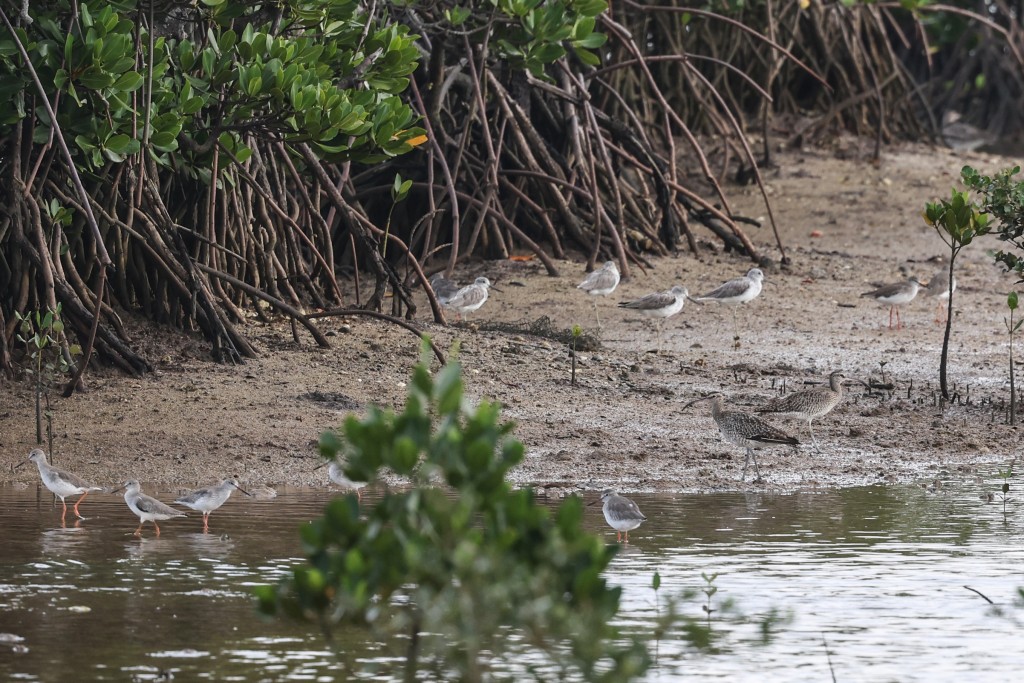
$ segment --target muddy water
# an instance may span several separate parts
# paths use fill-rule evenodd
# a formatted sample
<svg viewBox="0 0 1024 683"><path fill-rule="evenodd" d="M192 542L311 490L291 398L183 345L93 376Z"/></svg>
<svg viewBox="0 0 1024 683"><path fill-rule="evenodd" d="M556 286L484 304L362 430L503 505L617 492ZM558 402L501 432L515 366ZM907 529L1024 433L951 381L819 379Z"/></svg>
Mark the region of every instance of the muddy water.
<svg viewBox="0 0 1024 683"><path fill-rule="evenodd" d="M711 625L717 637L715 653L697 653L675 632L655 644L659 662L647 680L698 680L819 681L836 680L965 681L987 674L1017 675L1024 662L1024 640L1013 600L1018 586L1024 586L1024 515L1013 498L1005 518L1000 503L983 503L978 494L998 487L994 474L986 481L949 481L939 494L916 488L873 487L795 494L633 495L649 519L610 567L610 580L624 587L622 625L649 638L652 622L669 598L705 586L700 574L715 575ZM248 595L252 585L278 581L301 556L296 528L320 513L328 492L285 491L274 501L249 501L237 495L211 517L211 534L203 535L198 515L165 523L158 539L149 526L141 540L131 535L136 523L120 498L93 494L81 505L87 521L63 529L48 492L0 486L0 632L25 640L0 635L0 680L51 681L76 680L162 680L169 672L178 680L345 680L372 666L378 650L356 633L342 634L340 658L311 627L259 618ZM768 645L759 644L759 620L773 609L790 616ZM597 507L588 508L587 524L615 542ZM705 600L702 594L679 603L683 613L700 618ZM963 586L970 585L1006 608L1006 616L994 616L986 601ZM650 584L655 570L663 577L657 597Z"/></svg>

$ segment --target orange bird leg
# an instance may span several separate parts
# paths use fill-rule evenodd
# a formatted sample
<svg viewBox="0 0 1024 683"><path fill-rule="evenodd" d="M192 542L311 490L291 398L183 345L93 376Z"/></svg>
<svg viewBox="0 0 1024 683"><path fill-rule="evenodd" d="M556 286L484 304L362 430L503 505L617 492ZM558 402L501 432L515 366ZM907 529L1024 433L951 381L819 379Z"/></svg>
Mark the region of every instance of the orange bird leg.
<svg viewBox="0 0 1024 683"><path fill-rule="evenodd" d="M62 503L63 507L62 514L62 522L65 519L67 510L66 502L65 502L64 498L61 498Z"/></svg>
<svg viewBox="0 0 1024 683"><path fill-rule="evenodd" d="M891 331L892 327L892 323L894 307L890 305L889 320L889 325L888 327Z"/></svg>
<svg viewBox="0 0 1024 683"><path fill-rule="evenodd" d="M141 536L143 526L144 522L140 521L140 525L139 526L135 531L133 535L137 536Z"/></svg>
<svg viewBox="0 0 1024 683"><path fill-rule="evenodd" d="M160 535L160 530L158 525L156 521L154 520L153 522L156 529L156 536L159 537Z"/></svg>
<svg viewBox="0 0 1024 683"><path fill-rule="evenodd" d="M73 508L75 513L78 518L83 519L85 518L79 513L78 507L81 502L88 495L88 491L87 491L78 499Z"/></svg>
<svg viewBox="0 0 1024 683"><path fill-rule="evenodd" d="M209 531L208 524L209 512L203 514L203 529L204 533Z"/></svg>

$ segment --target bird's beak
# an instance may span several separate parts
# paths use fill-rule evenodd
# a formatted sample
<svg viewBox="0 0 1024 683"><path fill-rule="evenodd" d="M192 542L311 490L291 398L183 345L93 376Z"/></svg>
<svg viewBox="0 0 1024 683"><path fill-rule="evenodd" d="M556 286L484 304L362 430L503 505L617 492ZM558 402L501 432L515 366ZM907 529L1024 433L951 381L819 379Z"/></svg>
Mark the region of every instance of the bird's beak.
<svg viewBox="0 0 1024 683"><path fill-rule="evenodd" d="M493 285L492 284L489 288L492 290L503 293L503 290Z"/></svg>
<svg viewBox="0 0 1024 683"><path fill-rule="evenodd" d="M18 469L30 461L27 459L20 462L12 468L15 470Z"/></svg>
<svg viewBox="0 0 1024 683"><path fill-rule="evenodd" d="M122 485L115 489L109 489L105 491L106 493L111 494L115 494L126 489L126 485L122 484Z"/></svg>
<svg viewBox="0 0 1024 683"><path fill-rule="evenodd" d="M586 507L592 507L600 503L601 499L599 498L587 504Z"/></svg>
<svg viewBox="0 0 1024 683"><path fill-rule="evenodd" d="M242 493L248 496L252 497L253 495L241 487L237 484L231 482L234 487Z"/></svg>
<svg viewBox="0 0 1024 683"><path fill-rule="evenodd" d="M701 397L693 400L684 405L680 410L685 410L689 408L695 404L709 399L713 396L704 396L706 397Z"/></svg>
<svg viewBox="0 0 1024 683"><path fill-rule="evenodd" d="M686 295L685 299L697 305L699 305L703 306L704 304L703 302L693 298L688 295Z"/></svg>
<svg viewBox="0 0 1024 683"><path fill-rule="evenodd" d="M325 461L315 467L314 467L313 471L316 471L321 469L329 465L330 461L326 460Z"/></svg>

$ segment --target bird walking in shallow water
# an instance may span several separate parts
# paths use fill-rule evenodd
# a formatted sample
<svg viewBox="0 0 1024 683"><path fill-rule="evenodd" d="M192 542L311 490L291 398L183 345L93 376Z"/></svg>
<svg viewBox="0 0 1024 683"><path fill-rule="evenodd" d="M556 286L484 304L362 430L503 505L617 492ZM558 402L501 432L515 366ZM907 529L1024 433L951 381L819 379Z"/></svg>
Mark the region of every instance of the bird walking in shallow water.
<svg viewBox="0 0 1024 683"><path fill-rule="evenodd" d="M609 489L602 492L601 496L602 506L602 511L607 522L617 533L617 541L628 543L628 532L640 526L647 518L639 509L635 502L621 495L617 495L615 491Z"/></svg>
<svg viewBox="0 0 1024 683"><path fill-rule="evenodd" d="M86 519L79 513L79 506L90 491L101 491L102 487L92 486L76 475L48 464L45 452L40 449L32 449L26 461L22 462L19 467L26 462L33 462L38 468L43 485L61 500L63 507L61 521L65 521L67 509L65 498L74 495L81 495L72 507L77 519Z"/></svg>
<svg viewBox="0 0 1024 683"><path fill-rule="evenodd" d="M209 533L208 519L211 513L223 505L229 498L235 489L248 496L252 495L241 487L236 478L230 478L222 481L217 485L193 491L182 496L175 500L175 504L180 504L202 513L203 523L203 533Z"/></svg>
<svg viewBox="0 0 1024 683"><path fill-rule="evenodd" d="M460 319L464 315L478 309L488 300L489 290L492 286L489 280L485 277L478 277L473 283L458 290L444 305L456 312Z"/></svg>
<svg viewBox="0 0 1024 683"><path fill-rule="evenodd" d="M745 276L727 281L706 294L692 298L699 302L712 301L733 306L749 302L758 296L762 291L764 276L762 271L757 268L749 269ZM733 309L734 347L739 347L739 336L736 318L736 308Z"/></svg>
<svg viewBox="0 0 1024 683"><path fill-rule="evenodd" d="M768 413L784 418L806 421L808 425L813 445L818 446L813 431L812 420L823 417L833 410L843 400L843 390L842 383L846 377L840 370L830 373L828 386L822 386L803 391L795 392L783 397L772 400L765 406L757 410L758 413Z"/></svg>
<svg viewBox="0 0 1024 683"><path fill-rule="evenodd" d="M344 463L334 460L329 464L328 474L331 481L345 489L354 491L357 495L357 499L361 501L361 489L367 485L367 482L358 482L350 479L344 474L345 467Z"/></svg>
<svg viewBox="0 0 1024 683"><path fill-rule="evenodd" d="M146 521L152 521L158 537L160 536L160 528L156 522L178 517L186 517L185 513L175 510L158 500L142 493L140 483L135 480L129 480L122 486L110 493L116 493L124 489L124 499L130 509L140 520L140 524L134 533L135 537L141 535L143 526Z"/></svg>
<svg viewBox="0 0 1024 683"><path fill-rule="evenodd" d="M946 321L948 310L948 303L951 293L956 291L957 285L957 281L954 275L951 288L948 270L942 268L932 276L925 287L925 293L927 297L935 298L937 302L936 316L934 320L935 324L940 324Z"/></svg>
<svg viewBox="0 0 1024 683"><path fill-rule="evenodd" d="M656 322L658 338L658 349L660 353L662 320L672 316L681 311L686 301L689 297L687 288L677 285L666 291L651 293L633 301L620 302L618 306L625 309L634 310L645 316L654 318Z"/></svg>
<svg viewBox="0 0 1024 683"><path fill-rule="evenodd" d="M900 318L900 307L909 303L918 295L920 284L916 277L912 277L905 281L886 285L876 289L862 294L859 296L873 299L881 304L889 307L889 329L892 329L892 321L894 310L896 315L897 325L896 329L898 330L904 327Z"/></svg>
<svg viewBox="0 0 1024 683"><path fill-rule="evenodd" d="M778 445L796 446L800 443L798 439L775 427L759 417L738 411L724 410L722 394L712 394L686 404L685 409L698 402L707 400L711 402L712 416L723 438L728 442L746 449L746 459L741 475L741 483L745 478L745 474L752 459L753 461L758 481L761 477L754 449Z"/></svg>
<svg viewBox="0 0 1024 683"><path fill-rule="evenodd" d="M620 273L615 261L607 261L601 268L594 270L576 287L595 297L600 296L607 296L615 290L620 281ZM593 301L597 327L600 332L600 320L597 307L596 297Z"/></svg>

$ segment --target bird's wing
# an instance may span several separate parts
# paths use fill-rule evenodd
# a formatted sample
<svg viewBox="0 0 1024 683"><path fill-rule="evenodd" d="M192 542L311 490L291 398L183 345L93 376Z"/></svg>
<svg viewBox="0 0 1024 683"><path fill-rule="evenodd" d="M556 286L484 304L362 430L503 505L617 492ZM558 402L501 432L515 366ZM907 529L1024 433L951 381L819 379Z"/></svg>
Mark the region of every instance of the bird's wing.
<svg viewBox="0 0 1024 683"><path fill-rule="evenodd" d="M65 470L56 468L51 468L52 471L65 481L76 487L84 489L97 491L103 488L91 485L78 476Z"/></svg>
<svg viewBox="0 0 1024 683"><path fill-rule="evenodd" d="M767 444L777 444L798 445L800 441L779 429L755 417L750 416L752 420L756 420L757 424L757 429L753 431L751 435L746 437L751 441Z"/></svg>
<svg viewBox="0 0 1024 683"><path fill-rule="evenodd" d="M620 302L619 307L635 310L657 310L672 305L676 300L676 296L668 292L653 293L632 301Z"/></svg>
<svg viewBox="0 0 1024 683"><path fill-rule="evenodd" d="M487 299L487 291L484 287L473 285L469 285L459 290L449 301L449 305L453 307L463 307L481 303Z"/></svg>
<svg viewBox="0 0 1024 683"><path fill-rule="evenodd" d="M609 289L617 285L619 278L618 273L610 269L601 269L593 271L576 287L585 291Z"/></svg>
<svg viewBox="0 0 1024 683"><path fill-rule="evenodd" d="M206 488L198 490L186 494L176 499L175 502L181 504L189 505L194 504L204 497L212 494L213 492L211 488Z"/></svg>
<svg viewBox="0 0 1024 683"><path fill-rule="evenodd" d="M901 283L896 283L885 285L875 290L862 294L861 297L882 298L891 297L904 291L906 287L906 283L900 282Z"/></svg>
<svg viewBox="0 0 1024 683"><path fill-rule="evenodd" d="M696 299L723 299L736 297L741 295L748 290L751 285L750 281L745 278L737 278L724 283L712 291L698 297Z"/></svg>
<svg viewBox="0 0 1024 683"><path fill-rule="evenodd" d="M141 511L148 514L161 514L171 516L185 516L184 514L151 497L141 493L136 501L136 507Z"/></svg>

